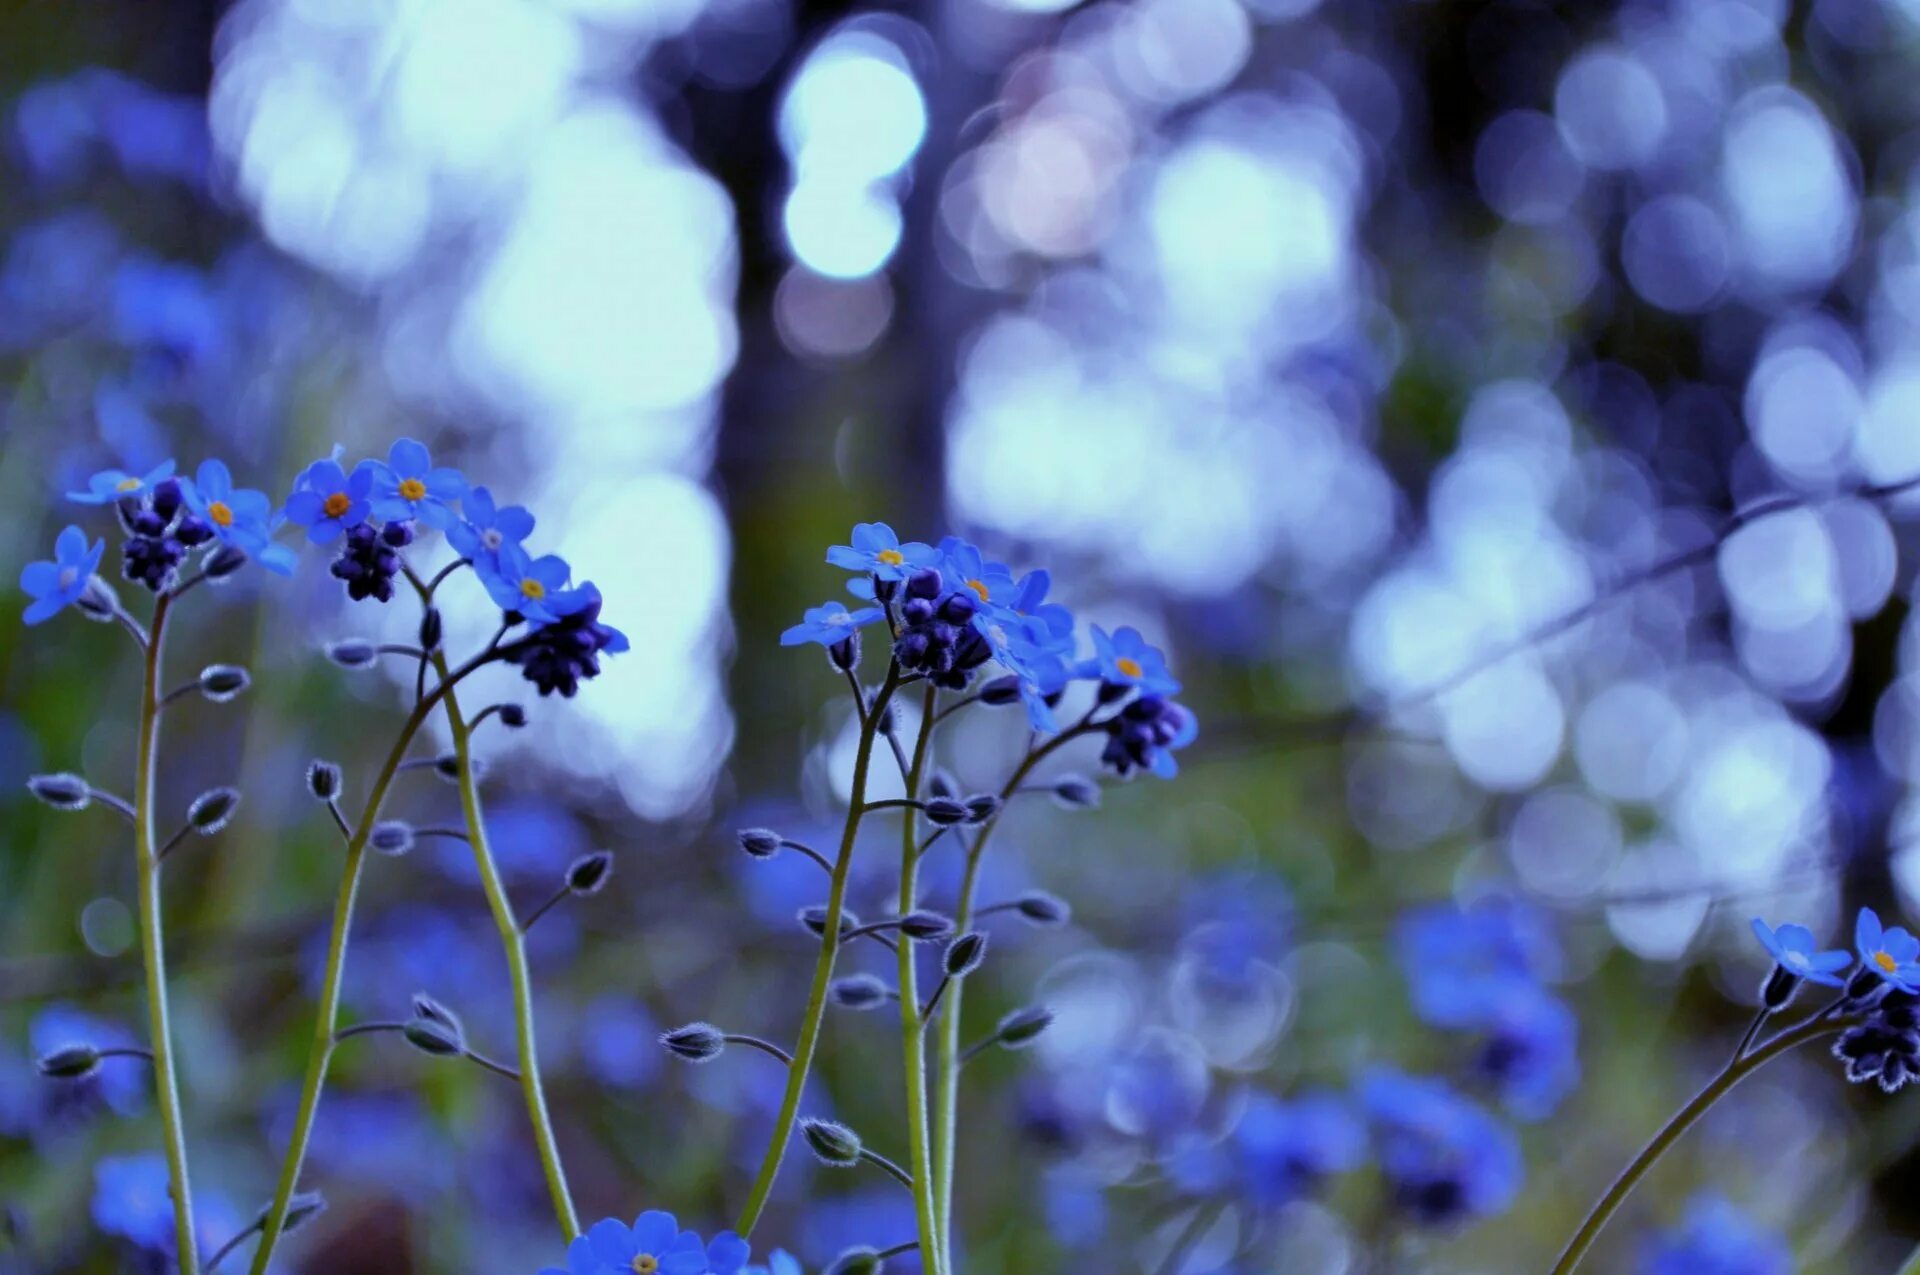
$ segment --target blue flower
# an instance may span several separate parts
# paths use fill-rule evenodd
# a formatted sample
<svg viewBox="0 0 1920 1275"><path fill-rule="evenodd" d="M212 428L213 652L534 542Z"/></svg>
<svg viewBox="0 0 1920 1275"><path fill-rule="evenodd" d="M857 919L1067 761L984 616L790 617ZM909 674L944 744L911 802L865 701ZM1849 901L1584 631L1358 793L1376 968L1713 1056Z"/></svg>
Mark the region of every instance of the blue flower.
<svg viewBox="0 0 1920 1275"><path fill-rule="evenodd" d="M27 625L38 625L84 596L104 553L104 540L96 540L90 547L84 532L78 526L68 526L57 536L53 559L30 562L22 568L19 587L33 599L22 616Z"/></svg>
<svg viewBox="0 0 1920 1275"><path fill-rule="evenodd" d="M499 552L507 545L520 546L531 534L535 526L534 516L521 505L497 507L490 491L486 486L475 486L460 501L466 519L451 524L445 530L448 541L460 555L476 563L497 564Z"/></svg>
<svg viewBox="0 0 1920 1275"><path fill-rule="evenodd" d="M945 536L938 546L938 565L947 586L952 589L966 589L972 592L982 609L976 616L976 627L983 625L988 606L1008 607L1019 592L1009 567L1002 563L985 559L978 547L958 537Z"/></svg>
<svg viewBox="0 0 1920 1275"><path fill-rule="evenodd" d="M1360 1086L1360 1100L1375 1130L1380 1164L1396 1204L1419 1224L1446 1226L1489 1217L1506 1209L1518 1193L1525 1173L1518 1142L1510 1130L1439 1080L1409 1076L1386 1067L1368 1071Z"/></svg>
<svg viewBox="0 0 1920 1275"><path fill-rule="evenodd" d="M703 1275L740 1275L751 1254L749 1243L732 1230L719 1232L706 1246L706 1270Z"/></svg>
<svg viewBox="0 0 1920 1275"><path fill-rule="evenodd" d="M562 617L557 605L568 590L571 569L568 563L555 554L535 559L516 543L504 542L491 560L475 559L475 570L483 585L502 611L519 613L533 627L553 623Z"/></svg>
<svg viewBox="0 0 1920 1275"><path fill-rule="evenodd" d="M1515 995L1497 1009L1485 1028L1487 1033L1475 1061L1475 1069L1493 1084L1502 1104L1512 1116L1522 1120L1539 1120L1551 1115L1577 1085L1580 1077L1577 1018L1562 1001L1537 989Z"/></svg>
<svg viewBox="0 0 1920 1275"><path fill-rule="evenodd" d="M1794 1269L1792 1251L1780 1236L1757 1225L1750 1217L1716 1194L1698 1195L1689 1205L1681 1226L1658 1234L1644 1245L1638 1269L1641 1275L1786 1275Z"/></svg>
<svg viewBox="0 0 1920 1275"><path fill-rule="evenodd" d="M176 1243L167 1164L161 1155L151 1153L103 1158L94 1166L95 1187L90 1207L95 1224L104 1232L122 1238L142 1248L171 1250Z"/></svg>
<svg viewBox="0 0 1920 1275"><path fill-rule="evenodd" d="M912 568L933 566L940 556L933 547L917 542L902 543L886 523L858 523L853 528L850 546L838 545L829 548L825 559L830 565L873 576L888 582L900 581Z"/></svg>
<svg viewBox="0 0 1920 1275"><path fill-rule="evenodd" d="M544 604L556 617L506 649L505 659L522 668L523 676L534 683L542 696L558 691L567 698L577 693L578 681L598 676L600 654L621 654L631 648L625 633L599 621L602 598L591 582L576 588L545 595Z"/></svg>
<svg viewBox="0 0 1920 1275"><path fill-rule="evenodd" d="M673 1214L655 1210L642 1213L631 1227L612 1218L595 1223L586 1234L575 1239L568 1249L568 1267L564 1270L554 1267L545 1268L540 1275L632 1275L636 1272L646 1272L650 1275L704 1275L709 1257L697 1234L679 1229Z"/></svg>
<svg viewBox="0 0 1920 1275"><path fill-rule="evenodd" d="M1902 928L1883 929L1881 921L1872 909L1862 907L1856 922L1856 944L1863 966L1877 974L1889 984L1907 991L1920 991L1920 940Z"/></svg>
<svg viewBox="0 0 1920 1275"><path fill-rule="evenodd" d="M1110 635L1098 626L1091 626L1095 655L1081 670L1083 676L1097 676L1102 682L1112 686L1137 688L1146 694L1167 696L1178 693L1182 685L1171 676L1163 653L1149 644L1137 630L1129 626L1120 628Z"/></svg>
<svg viewBox="0 0 1920 1275"><path fill-rule="evenodd" d="M418 520L443 531L457 520L451 504L462 501L468 491L466 480L456 468L432 466L428 449L415 439L400 438L391 445L387 462L372 461L371 512L384 521Z"/></svg>
<svg viewBox="0 0 1920 1275"><path fill-rule="evenodd" d="M776 1250L770 1256L767 1264L746 1267L741 1275L805 1275L798 1260L784 1250Z"/></svg>
<svg viewBox="0 0 1920 1275"><path fill-rule="evenodd" d="M1553 939L1541 917L1530 908L1492 898L1467 909L1450 903L1426 905L1405 910L1396 923L1396 956L1406 976L1414 1008L1423 1021L1441 1028L1476 1029L1487 1026L1511 1000L1534 992L1558 959Z"/></svg>
<svg viewBox="0 0 1920 1275"><path fill-rule="evenodd" d="M1841 987L1844 980L1839 976L1853 964L1853 955L1845 950L1818 950L1818 944L1810 930L1796 924L1784 924L1775 931L1758 918L1754 918L1751 923L1754 934L1780 968L1799 978L1833 987Z"/></svg>
<svg viewBox="0 0 1920 1275"><path fill-rule="evenodd" d="M369 495L374 475L367 465L358 466L349 476L334 457L313 462L299 477L284 509L287 519L307 529L308 540L315 544L326 544L338 538L344 531L365 521L370 513Z"/></svg>
<svg viewBox="0 0 1920 1275"><path fill-rule="evenodd" d="M80 503L94 505L105 505L127 498L138 498L151 492L156 485L174 474L176 466L172 458L162 462L143 476L137 476L118 469L106 469L93 474L88 481L88 490L83 492L67 492L67 498Z"/></svg>
<svg viewBox="0 0 1920 1275"><path fill-rule="evenodd" d="M212 527L214 534L222 543L234 546L256 557L262 557L266 565L285 574L291 565L279 556L263 556L270 545L272 507L267 495L256 490L235 488L228 466L216 459L209 459L200 465L192 482L183 483L183 495L189 507Z"/></svg>
<svg viewBox="0 0 1920 1275"><path fill-rule="evenodd" d="M1073 615L1064 605L1045 602L1051 583L1050 575L1045 569L1036 569L1021 577L1007 603L1007 608L1015 614L1036 621L1037 629L1029 629L1039 643L1057 651L1063 643L1070 654L1075 621Z"/></svg>
<svg viewBox="0 0 1920 1275"><path fill-rule="evenodd" d="M879 607L866 607L852 612L838 601L829 601L820 606L807 609L802 622L785 630L780 637L781 646L794 646L811 642L831 646L846 639L857 629L880 620L884 613Z"/></svg>
<svg viewBox="0 0 1920 1275"><path fill-rule="evenodd" d="M1266 1207L1279 1206L1306 1195L1325 1177L1358 1166L1365 1154L1365 1129L1345 1101L1332 1094L1316 1093L1285 1102L1264 1093L1253 1096L1234 1131L1233 1140L1242 1186L1251 1202Z"/></svg>

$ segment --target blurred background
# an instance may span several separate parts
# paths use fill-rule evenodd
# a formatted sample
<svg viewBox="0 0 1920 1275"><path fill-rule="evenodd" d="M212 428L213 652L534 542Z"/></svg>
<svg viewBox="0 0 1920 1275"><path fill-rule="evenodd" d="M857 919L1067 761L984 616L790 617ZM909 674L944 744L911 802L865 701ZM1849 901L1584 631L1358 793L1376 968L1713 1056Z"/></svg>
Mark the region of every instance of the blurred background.
<svg viewBox="0 0 1920 1275"><path fill-rule="evenodd" d="M790 1040L814 952L792 915L820 891L806 863L740 855L736 826L832 839L854 738L843 688L816 653L779 650L776 634L842 585L821 555L864 518L924 540L958 530L1020 568L1045 564L1082 617L1164 641L1204 726L1177 779L1116 786L1096 814L1020 806L988 855L988 900L1043 886L1075 904L1070 927L1001 931L968 1005L968 1038L1035 998L1060 1015L1040 1045L968 1069L958 1211L966 1271L1540 1271L1638 1143L1725 1060L1766 966L1747 920L1799 920L1843 947L1859 905L1920 918L1920 635L1909 622L1920 478L1920 3L1910 0L1417 3L1293 0L963 0L888 8L794 0L12 0L0 8L0 575L10 581L83 511L59 499L97 468L217 456L274 497L337 441L357 458L409 433L540 518L534 541L598 582L635 647L573 701L534 703L530 729L484 733L493 841L524 908L583 850L616 853L610 889L552 914L532 936L549 1089L583 1216L665 1207L706 1231L734 1216L777 1098L778 1069L740 1050L697 1070L669 1064L654 1035L689 1018ZM312 549L290 582L254 573L193 603L172 637L174 669L243 662L257 683L238 704L173 712L161 780L171 802L229 781L247 794L236 824L168 867L167 899L190 1143L210 1235L236 1230L269 1193L297 1090L340 851L301 777L323 755L363 788L400 723L400 676L342 674L319 648L349 634L408 641L412 612L347 602ZM9 1271L161 1271L167 1225L146 1072L127 1064L75 1085L43 1082L31 1059L74 1036L143 1038L130 845L119 821L34 806L21 781L53 769L129 786L138 676L122 634L69 616L28 634L19 597L0 612L0 1256ZM1686 1140L1605 1234L1593 1270L1891 1271L1920 1236L1920 1105L1845 1080L1814 1050L1753 1079ZM517 1093L491 1076L371 1037L338 1057L306 1177L333 1208L284 1249L286 1272L531 1271L560 1257ZM1405 1216L1374 1157L1308 1187L1261 1159L1274 1096L1341 1094L1376 1065L1448 1079L1524 1150L1525 1179L1449 1226ZM398 1017L420 989L459 1009L482 1050L512 1052L504 967L465 846L439 840L368 872L347 980L345 1020ZM1555 1023L1551 1082L1517 1095L1418 981L1459 916L1501 916L1527 978L1579 1023ZM904 1192L792 1158L757 1240L822 1266L841 1246L912 1238ZM835 1015L810 1104L899 1149L897 1046L883 1016ZM992 713L943 737L967 788L998 786L1021 736ZM424 825L457 819L454 791L424 772L403 779L391 809ZM874 828L853 905L886 912L889 831ZM471 586L448 601L453 647L485 638L489 607ZM928 903L949 907L958 863L934 856Z"/></svg>

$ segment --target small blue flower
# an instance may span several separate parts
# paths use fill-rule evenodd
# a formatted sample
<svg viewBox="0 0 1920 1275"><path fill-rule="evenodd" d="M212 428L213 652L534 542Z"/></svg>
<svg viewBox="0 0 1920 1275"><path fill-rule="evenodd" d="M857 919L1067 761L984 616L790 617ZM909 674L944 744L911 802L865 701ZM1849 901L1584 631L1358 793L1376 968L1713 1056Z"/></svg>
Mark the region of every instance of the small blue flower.
<svg viewBox="0 0 1920 1275"><path fill-rule="evenodd" d="M1551 1115L1578 1084L1581 1075L1577 1049L1578 1027L1577 1017L1562 1001L1538 989L1511 996L1493 1012L1474 1064L1477 1072L1491 1082L1504 1108L1518 1120L1537 1121Z"/></svg>
<svg viewBox="0 0 1920 1275"><path fill-rule="evenodd" d="M1697 1196L1689 1205L1681 1226L1658 1234L1644 1245L1638 1269L1641 1275L1788 1275L1794 1268L1792 1251L1780 1236L1759 1226L1753 1219L1716 1194Z"/></svg>
<svg viewBox="0 0 1920 1275"><path fill-rule="evenodd" d="M1878 974L1887 983L1911 993L1920 990L1920 940L1902 928L1883 929L1881 921L1872 909L1863 907L1858 915L1856 925L1856 944L1863 966Z"/></svg>
<svg viewBox="0 0 1920 1275"><path fill-rule="evenodd" d="M1012 613L1038 622L1036 637L1055 650L1064 641L1070 654L1075 620L1070 610L1063 605L1045 602L1051 583L1050 573L1043 569L1035 569L1020 578L1007 604Z"/></svg>
<svg viewBox="0 0 1920 1275"><path fill-rule="evenodd" d="M534 628L555 622L563 613L555 607L562 595L568 593L571 568L565 560L556 555L547 555L535 559L517 544L504 542L491 561L475 559L475 570L483 585L503 612L517 612Z"/></svg>
<svg viewBox="0 0 1920 1275"><path fill-rule="evenodd" d="M568 1267L564 1270L554 1267L545 1268L540 1275L634 1275L639 1271L652 1275L705 1275L708 1255L697 1234L679 1229L673 1214L655 1210L642 1213L631 1227L614 1219L603 1219L573 1241L568 1250Z"/></svg>
<svg viewBox="0 0 1920 1275"><path fill-rule="evenodd" d="M1365 1156L1365 1129L1346 1101L1332 1094L1314 1093L1286 1102L1261 1093L1253 1096L1234 1131L1233 1142L1243 1187L1251 1202L1266 1207L1280 1206L1305 1195L1327 1176L1356 1167Z"/></svg>
<svg viewBox="0 0 1920 1275"><path fill-rule="evenodd" d="M335 540L348 529L364 522L370 513L369 497L374 475L367 465L358 466L350 476L346 473L334 457L313 462L298 478L284 508L286 519L306 528L308 540L315 544L326 544Z"/></svg>
<svg viewBox="0 0 1920 1275"><path fill-rule="evenodd" d="M497 566L498 555L507 544L518 547L531 535L535 525L534 515L520 505L497 507L490 491L486 486L475 486L460 500L465 519L450 525L444 530L448 541L459 555L477 563L484 561Z"/></svg>
<svg viewBox="0 0 1920 1275"><path fill-rule="evenodd" d="M1514 1133L1439 1080L1409 1076L1388 1068L1375 1068L1362 1079L1359 1095L1375 1131L1380 1163L1396 1204L1418 1223L1444 1227L1504 1212L1518 1193L1524 1177L1524 1165Z"/></svg>
<svg viewBox="0 0 1920 1275"><path fill-rule="evenodd" d="M456 468L432 466L429 450L415 439L401 437L390 446L388 462L372 462L371 512L384 521L417 520L442 531L454 524L457 516L451 506L468 495L467 481Z"/></svg>
<svg viewBox="0 0 1920 1275"><path fill-rule="evenodd" d="M90 1208L95 1223L102 1231L147 1249L171 1249L176 1241L166 1161L156 1153L102 1158L94 1167L95 1187Z"/></svg>
<svg viewBox="0 0 1920 1275"><path fill-rule="evenodd" d="M96 540L90 547L83 531L78 526L68 526L57 536L53 559L30 562L22 569L19 587L33 599L22 616L27 625L38 625L84 596L104 553L104 540Z"/></svg>
<svg viewBox="0 0 1920 1275"><path fill-rule="evenodd" d="M781 634L781 646L793 646L811 642L831 646L849 637L860 627L876 622L884 616L879 607L866 607L852 612L835 600L805 611L803 622L790 627Z"/></svg>
<svg viewBox="0 0 1920 1275"><path fill-rule="evenodd" d="M705 1275L740 1275L751 1254L749 1243L732 1230L719 1232L706 1246L706 1267Z"/></svg>
<svg viewBox="0 0 1920 1275"><path fill-rule="evenodd" d="M1098 626L1092 626L1091 631L1096 656L1082 668L1082 676L1095 676L1108 685L1137 688L1146 694L1168 696L1178 693L1182 685L1171 676L1164 654L1149 644L1137 630L1129 626L1120 628L1110 635Z"/></svg>
<svg viewBox="0 0 1920 1275"><path fill-rule="evenodd" d="M631 648L628 638L619 630L599 621L603 598L591 582L577 587L547 594L542 602L555 618L537 625L529 635L508 647L504 658L521 668L524 678L534 683L542 696L556 691L568 698L576 694L580 680L598 676L600 654L622 654Z"/></svg>
<svg viewBox="0 0 1920 1275"><path fill-rule="evenodd" d="M171 458L162 462L143 476L137 476L118 469L107 469L96 473L89 478L87 492L67 492L67 498L80 503L94 505L110 504L125 498L137 498L148 494L160 482L172 476L177 466Z"/></svg>
<svg viewBox="0 0 1920 1275"><path fill-rule="evenodd" d="M1409 908L1396 921L1395 953L1406 977L1416 1013L1431 1026L1453 1029L1481 1029L1493 1022L1504 1006L1537 990L1559 960L1556 944L1543 918L1531 908L1499 899L1489 899L1467 908L1446 902Z"/></svg>
<svg viewBox="0 0 1920 1275"><path fill-rule="evenodd" d="M1009 607L1019 591L1010 569L1003 563L985 559L978 547L958 537L945 536L938 546L939 568L948 589L970 589L982 609L975 616L976 628L981 626L990 606Z"/></svg>
<svg viewBox="0 0 1920 1275"><path fill-rule="evenodd" d="M286 560L264 552L270 547L272 508L268 496L256 490L235 488L228 466L216 459L209 459L200 465L192 482L183 482L183 496L190 509L212 527L215 536L223 543L239 548L285 574L291 566Z"/></svg>
<svg viewBox="0 0 1920 1275"><path fill-rule="evenodd" d="M1754 918L1751 923L1754 934L1780 968L1800 978L1827 986L1840 987L1844 981L1840 975L1853 964L1853 954L1844 950L1818 950L1817 940L1809 929L1795 924L1785 924L1776 929L1769 928L1760 918Z"/></svg>
<svg viewBox="0 0 1920 1275"><path fill-rule="evenodd" d="M884 581L899 581L913 568L934 566L939 554L930 546L917 542L902 543L886 523L859 523L853 528L850 546L837 545L829 548L825 559L830 565L874 576Z"/></svg>

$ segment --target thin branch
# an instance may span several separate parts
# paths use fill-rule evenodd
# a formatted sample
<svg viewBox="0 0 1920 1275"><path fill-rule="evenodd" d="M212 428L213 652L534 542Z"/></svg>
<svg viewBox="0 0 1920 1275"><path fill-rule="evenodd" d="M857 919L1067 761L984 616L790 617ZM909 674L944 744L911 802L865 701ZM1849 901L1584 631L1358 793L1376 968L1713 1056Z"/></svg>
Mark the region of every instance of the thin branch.
<svg viewBox="0 0 1920 1275"><path fill-rule="evenodd" d="M859 1154L861 1159L885 1171L910 1191L914 1190L912 1178L903 1168L883 1155L863 1146Z"/></svg>
<svg viewBox="0 0 1920 1275"><path fill-rule="evenodd" d="M471 566L472 559L461 557L448 564L433 576L423 588L429 601L440 584L462 567Z"/></svg>
<svg viewBox="0 0 1920 1275"><path fill-rule="evenodd" d="M783 847L799 851L809 858L824 871L831 875L833 870L831 865L820 852L805 844L788 838L782 838L779 844Z"/></svg>
<svg viewBox="0 0 1920 1275"><path fill-rule="evenodd" d="M776 1059L791 1067L793 1060L792 1055L780 1047L760 1038L743 1034L724 1034L723 1039L729 1043L737 1044L758 1050Z"/></svg>
<svg viewBox="0 0 1920 1275"><path fill-rule="evenodd" d="M428 826L414 828L415 837L438 837L465 841L469 839L467 832L462 828L451 826Z"/></svg>
<svg viewBox="0 0 1920 1275"><path fill-rule="evenodd" d="M131 822L137 822L138 816L132 804L117 795L88 784L88 789L90 796L104 806L114 811Z"/></svg>
<svg viewBox="0 0 1920 1275"><path fill-rule="evenodd" d="M940 981L934 989L921 1013L921 1026L923 1030L939 1008L943 997L948 988L954 981L951 975L943 974Z"/></svg>
<svg viewBox="0 0 1920 1275"><path fill-rule="evenodd" d="M551 909L571 893L570 886L563 884L556 892L536 907L520 925L520 929L523 934L529 932L535 923Z"/></svg>
<svg viewBox="0 0 1920 1275"><path fill-rule="evenodd" d="M191 823L182 825L158 850L154 856L156 863L163 861L193 831Z"/></svg>
<svg viewBox="0 0 1920 1275"><path fill-rule="evenodd" d="M327 807L337 828L346 842L350 844L353 838L353 832L338 803L338 798L328 798Z"/></svg>

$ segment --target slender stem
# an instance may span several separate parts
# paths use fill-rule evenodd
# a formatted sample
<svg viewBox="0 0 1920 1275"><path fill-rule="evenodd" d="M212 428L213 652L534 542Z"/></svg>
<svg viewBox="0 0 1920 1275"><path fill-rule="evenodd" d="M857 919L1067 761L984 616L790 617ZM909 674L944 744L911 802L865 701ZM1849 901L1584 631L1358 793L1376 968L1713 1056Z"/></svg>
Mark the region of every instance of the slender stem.
<svg viewBox="0 0 1920 1275"><path fill-rule="evenodd" d="M392 783L416 734L434 707L459 681L494 657L491 647L466 662L450 676L443 676L439 684L411 710L374 781L360 819L347 843L342 878L335 903L319 1006L291 1138L268 1214L261 1228L262 1238L250 1268L251 1275L264 1275L282 1233L286 1216L303 1166L332 1053L350 929L368 839Z"/></svg>
<svg viewBox="0 0 1920 1275"><path fill-rule="evenodd" d="M153 856L156 862L165 860L172 852L189 834L192 830L191 824L185 824L175 831L158 849Z"/></svg>
<svg viewBox="0 0 1920 1275"><path fill-rule="evenodd" d="M722 1037L726 1042L752 1048L768 1055L790 1066L794 1062L791 1054L770 1042L754 1036L743 1034L726 1034Z"/></svg>
<svg viewBox="0 0 1920 1275"><path fill-rule="evenodd" d="M865 812L869 813L885 809L900 808L918 810L923 808L924 803L916 798L884 798L865 803Z"/></svg>
<svg viewBox="0 0 1920 1275"><path fill-rule="evenodd" d="M1769 1020L1772 1012L1763 1005L1749 1024L1736 1046L1731 1058L1736 1061L1744 1057Z"/></svg>
<svg viewBox="0 0 1920 1275"><path fill-rule="evenodd" d="M156 1059L153 1051L137 1047L115 1047L98 1049L97 1058L102 1059L126 1057L143 1059L151 1063Z"/></svg>
<svg viewBox="0 0 1920 1275"><path fill-rule="evenodd" d="M920 1193L916 1190L913 1179L907 1170L882 1154L863 1147L860 1152L860 1158L886 1172L910 1191L915 1192L917 1198Z"/></svg>
<svg viewBox="0 0 1920 1275"><path fill-rule="evenodd" d="M960 1069L963 1062L960 1043L964 984L953 988L944 1018L937 1024L933 1126L935 1145L933 1172L935 1203L942 1255L951 1261L951 1209L957 1128L957 1100ZM956 932L965 933L972 925L982 855L1006 807L1006 801L1041 761L1069 742L1096 729L1095 706L1069 728L1030 749L1000 789L1001 807L981 825L967 853L955 916Z"/></svg>
<svg viewBox="0 0 1920 1275"><path fill-rule="evenodd" d="M911 1252L918 1248L918 1241L909 1241L895 1245L883 1250L879 1250L876 1255L883 1260Z"/></svg>
<svg viewBox="0 0 1920 1275"><path fill-rule="evenodd" d="M924 1024L917 988L917 954L914 943L901 942L896 956L909 1150L919 1243L927 1256L930 1275L942 1275L946 1269L934 1203ZM904 776L906 803L915 805L927 765L937 705L938 688L929 682L924 689L918 734ZM902 844L898 910L905 917L918 903L919 837L916 820L910 813L902 822ZM936 990L929 1013L941 994Z"/></svg>
<svg viewBox="0 0 1920 1275"><path fill-rule="evenodd" d="M1746 1077L1776 1057L1810 1041L1840 1032L1847 1024L1822 1016L1776 1035L1751 1052L1734 1058L1661 1128L1604 1193L1581 1224L1551 1270L1550 1275L1568 1275L1576 1269L1606 1223L1644 1175L1702 1114Z"/></svg>
<svg viewBox="0 0 1920 1275"><path fill-rule="evenodd" d="M159 851L156 847L154 816L164 636L172 598L164 593L156 601L146 653L134 798L140 928L156 1092L164 1139L176 1233L176 1248L182 1271L198 1271L199 1263L178 1079L174 1065L164 950Z"/></svg>
<svg viewBox="0 0 1920 1275"><path fill-rule="evenodd" d="M920 1014L921 1021L923 1025L930 1021L937 1012L943 997L949 987L956 981L949 975L943 974Z"/></svg>
<svg viewBox="0 0 1920 1275"><path fill-rule="evenodd" d="M490 849L470 747L472 731L461 712L456 696L449 689L443 699L457 764L462 811L477 868L509 967L516 1022L516 1043L520 1072L519 1077L555 1216L567 1242L581 1234L547 1104L538 1059L532 995L532 980L523 936ZM443 653L436 650L431 657L442 687L450 687L450 672ZM498 633L488 650L498 646Z"/></svg>
<svg viewBox="0 0 1920 1275"><path fill-rule="evenodd" d="M570 893L570 888L565 884L532 910L520 926L521 934L528 933L536 922Z"/></svg>
<svg viewBox="0 0 1920 1275"><path fill-rule="evenodd" d="M246 1239L260 1230L262 1225L262 1219L256 1219L226 1241L210 1255L202 1269L203 1275L210 1275L221 1262L243 1243Z"/></svg>
<svg viewBox="0 0 1920 1275"><path fill-rule="evenodd" d="M327 799L327 808L337 828L346 842L352 842L353 830L347 822L336 797Z"/></svg>
<svg viewBox="0 0 1920 1275"><path fill-rule="evenodd" d="M159 707L164 708L193 693L200 689L200 683L197 678L174 688L161 696L158 702Z"/></svg>
<svg viewBox="0 0 1920 1275"><path fill-rule="evenodd" d="M468 840L468 836L464 828L448 826L425 826L414 828L414 834L416 838L436 837L464 841Z"/></svg>
<svg viewBox="0 0 1920 1275"><path fill-rule="evenodd" d="M782 839L781 846L801 852L831 876L833 869L832 865L818 851L807 845L791 839Z"/></svg>
<svg viewBox="0 0 1920 1275"><path fill-rule="evenodd" d="M357 1036L373 1034L404 1033L407 1027L406 1023L390 1021L378 1021L358 1024L335 1033L335 1043ZM470 1048L462 1048L458 1056L462 1057L495 1074L516 1082L522 1079L519 1072Z"/></svg>
<svg viewBox="0 0 1920 1275"><path fill-rule="evenodd" d="M960 1055L959 1064L964 1067L978 1056L997 1044L999 1040L999 1036L997 1032L982 1039L967 1047Z"/></svg>
<svg viewBox="0 0 1920 1275"><path fill-rule="evenodd" d="M828 920L821 933L819 954L795 1046L787 1084L767 1148L735 1229L744 1237L749 1237L763 1212L785 1154L818 1041L841 937L838 919L842 913L854 846L863 811L878 718L899 683L899 668L892 664L870 710L863 712L848 809L837 859L834 863L826 909Z"/></svg>
<svg viewBox="0 0 1920 1275"><path fill-rule="evenodd" d="M137 824L139 816L133 806L124 799L114 794L89 785L88 790L93 800L114 811L130 822Z"/></svg>
<svg viewBox="0 0 1920 1275"><path fill-rule="evenodd" d="M471 565L471 559L460 557L445 566L430 579L424 586L425 601L430 601L440 584L460 568Z"/></svg>

